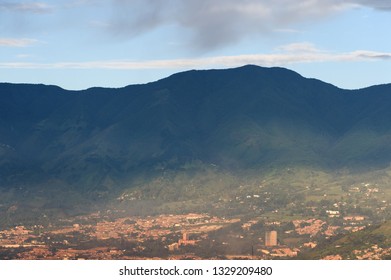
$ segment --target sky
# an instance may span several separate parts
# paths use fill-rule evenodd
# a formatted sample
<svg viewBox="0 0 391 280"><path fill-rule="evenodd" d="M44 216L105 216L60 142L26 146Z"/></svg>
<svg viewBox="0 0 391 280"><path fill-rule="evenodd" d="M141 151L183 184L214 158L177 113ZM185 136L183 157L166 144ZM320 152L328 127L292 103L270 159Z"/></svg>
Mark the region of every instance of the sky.
<svg viewBox="0 0 391 280"><path fill-rule="evenodd" d="M121 87L131 84L145 83L157 80L178 72L193 69L222 69L251 64L267 67L287 67L306 77L320 79L342 88L353 89L391 82L391 0L273 0L80 0L32 1L0 0L0 82L55 84L67 89L78 90L96 86L103 87Z"/></svg>

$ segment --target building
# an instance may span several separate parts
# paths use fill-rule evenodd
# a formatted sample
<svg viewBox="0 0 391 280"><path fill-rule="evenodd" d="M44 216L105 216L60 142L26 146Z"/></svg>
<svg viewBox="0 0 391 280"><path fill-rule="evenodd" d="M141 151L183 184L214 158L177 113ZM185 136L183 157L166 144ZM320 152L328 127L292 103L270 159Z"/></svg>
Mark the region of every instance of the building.
<svg viewBox="0 0 391 280"><path fill-rule="evenodd" d="M340 216L340 212L337 210L326 210L326 214L327 213L329 217L338 217Z"/></svg>
<svg viewBox="0 0 391 280"><path fill-rule="evenodd" d="M168 246L169 251L175 251L179 249L179 244L177 243L173 243L169 245Z"/></svg>
<svg viewBox="0 0 391 280"><path fill-rule="evenodd" d="M188 234L185 232L184 234L183 232L182 240L181 238L178 242L179 246L184 245L194 245L196 244L196 240L189 240Z"/></svg>
<svg viewBox="0 0 391 280"><path fill-rule="evenodd" d="M267 231L265 234L265 246L269 247L276 246L277 246L277 231Z"/></svg>

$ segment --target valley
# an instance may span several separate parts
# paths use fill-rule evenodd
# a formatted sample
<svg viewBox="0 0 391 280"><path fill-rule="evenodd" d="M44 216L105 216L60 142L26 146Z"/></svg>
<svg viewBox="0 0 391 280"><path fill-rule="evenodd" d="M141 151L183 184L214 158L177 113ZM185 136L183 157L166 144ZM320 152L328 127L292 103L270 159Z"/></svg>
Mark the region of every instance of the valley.
<svg viewBox="0 0 391 280"><path fill-rule="evenodd" d="M19 209L9 209L1 214L9 219L3 222L0 234L0 255L4 259L259 259L332 259L386 259L390 257L390 231L381 231L366 242L352 245L348 242L345 249L338 245L332 249L317 251L338 239L349 239L351 234L364 232L377 225L381 225L390 220L390 189L381 183L383 179L379 173L375 181L353 182L350 176L343 175L333 184L321 188L318 184L327 178L326 174L312 172L312 180L301 187L297 184L289 185L289 180L304 170L286 169L277 178L271 177L252 185L248 183L237 187L194 199L165 196L167 201L157 198L156 194L133 189L123 193L112 203L96 212L82 215L66 216L55 213L50 218L48 210L40 209L42 218L23 223L12 217ZM279 241L273 246L265 246L265 233L276 230ZM354 178L368 178L369 174L363 174Z"/></svg>
<svg viewBox="0 0 391 280"><path fill-rule="evenodd" d="M391 149L389 144L391 137L391 85L380 85L354 90L344 90L319 80L305 78L290 70L276 67L270 68L248 65L230 69L181 72L155 82L118 88L92 88L80 91L68 91L56 86L0 83L0 259L43 259L200 258L204 259L255 258L303 258L380 259L389 258L390 236L387 228L391 217ZM267 232L276 232L278 239L272 249L265 245ZM201 219L189 222L195 216Z"/></svg>

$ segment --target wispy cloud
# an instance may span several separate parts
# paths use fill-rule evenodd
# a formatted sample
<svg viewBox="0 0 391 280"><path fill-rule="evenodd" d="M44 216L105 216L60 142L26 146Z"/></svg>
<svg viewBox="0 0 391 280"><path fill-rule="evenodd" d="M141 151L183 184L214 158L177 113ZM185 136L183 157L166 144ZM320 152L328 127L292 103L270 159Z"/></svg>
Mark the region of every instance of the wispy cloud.
<svg viewBox="0 0 391 280"><path fill-rule="evenodd" d="M36 2L31 1L27 2L21 1L12 1L14 2L8 1L0 1L0 10L4 10L20 12L39 13L46 13L51 11L52 7L49 5L43 2Z"/></svg>
<svg viewBox="0 0 391 280"><path fill-rule="evenodd" d="M363 50L359 50L350 52L338 53L323 51L308 43L297 43L284 46L278 48L278 52L266 54L251 54L231 56L221 56L198 58L163 60L135 61L121 61L117 60L101 61L73 62L41 63L16 62L0 63L0 68L27 69L105 69L128 70L155 69L188 69L195 68L197 69L215 67L234 67L249 64L255 64L265 66L283 66L298 63L331 62L329 61L343 62L366 61L387 60L391 59L391 53L385 52L378 52Z"/></svg>
<svg viewBox="0 0 391 280"><path fill-rule="evenodd" d="M391 59L391 53L382 53L367 51L357 51L353 53L355 56L366 60L370 59L371 60L387 60Z"/></svg>
<svg viewBox="0 0 391 280"><path fill-rule="evenodd" d="M29 58L34 56L30 54L18 54L17 56L16 54L16 58L20 59L24 59Z"/></svg>
<svg viewBox="0 0 391 280"><path fill-rule="evenodd" d="M37 43L39 41L34 39L30 39L22 38L24 39L6 38L0 38L0 47L27 47Z"/></svg>
<svg viewBox="0 0 391 280"><path fill-rule="evenodd" d="M297 43L293 43L281 46L276 49L279 51L288 52L292 52L294 53L298 52L311 53L316 52L318 53L322 51L318 49L317 49L315 45L311 43L307 42L301 42Z"/></svg>

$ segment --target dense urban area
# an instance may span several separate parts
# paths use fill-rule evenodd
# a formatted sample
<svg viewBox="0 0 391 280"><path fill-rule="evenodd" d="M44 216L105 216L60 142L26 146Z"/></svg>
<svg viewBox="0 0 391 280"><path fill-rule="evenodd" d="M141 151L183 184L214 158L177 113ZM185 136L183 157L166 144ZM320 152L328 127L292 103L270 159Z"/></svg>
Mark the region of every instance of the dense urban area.
<svg viewBox="0 0 391 280"><path fill-rule="evenodd" d="M219 198L211 204L210 211L196 212L185 212L179 209L174 213L139 216L128 215L128 211L120 208L121 204L132 203L142 198L135 197L135 192L124 193L116 199L119 206L112 209L61 219L40 224L20 224L0 230L0 259L199 259L302 259L311 258L334 259L389 259L391 255L389 232L365 235L364 240L357 241L358 235L375 226L379 227L389 219L390 202L386 200L388 193L379 185L363 182L359 184L340 188L342 195L337 200L330 191L325 191L312 186L306 186L303 193L291 186L289 191L279 188L277 193L269 186L238 186L237 191L231 197ZM345 237L353 242L337 243ZM7 213L10 220L13 210L11 206ZM311 196L305 194L305 190L312 189ZM391 230L388 222L386 230ZM326 249L331 245L333 249ZM224 208L226 214L222 215Z"/></svg>

